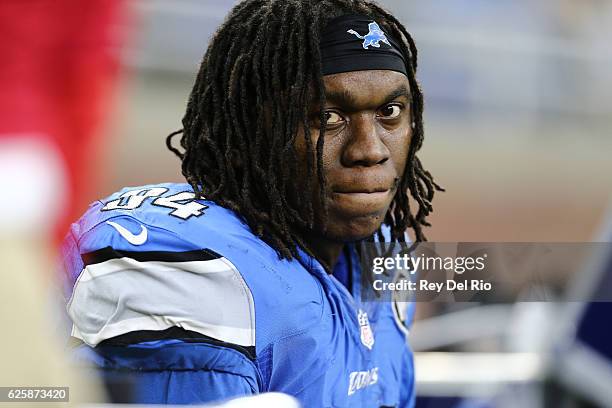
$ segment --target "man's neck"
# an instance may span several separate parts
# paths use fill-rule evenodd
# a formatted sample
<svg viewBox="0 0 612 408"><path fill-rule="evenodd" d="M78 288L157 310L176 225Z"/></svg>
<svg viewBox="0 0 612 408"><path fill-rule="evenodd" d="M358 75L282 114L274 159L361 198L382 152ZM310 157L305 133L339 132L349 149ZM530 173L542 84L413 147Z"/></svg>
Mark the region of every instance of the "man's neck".
<svg viewBox="0 0 612 408"><path fill-rule="evenodd" d="M302 237L307 248L321 264L325 269L328 274L332 274L334 267L340 256L345 244L339 241L331 240L318 234L311 232L302 232Z"/></svg>

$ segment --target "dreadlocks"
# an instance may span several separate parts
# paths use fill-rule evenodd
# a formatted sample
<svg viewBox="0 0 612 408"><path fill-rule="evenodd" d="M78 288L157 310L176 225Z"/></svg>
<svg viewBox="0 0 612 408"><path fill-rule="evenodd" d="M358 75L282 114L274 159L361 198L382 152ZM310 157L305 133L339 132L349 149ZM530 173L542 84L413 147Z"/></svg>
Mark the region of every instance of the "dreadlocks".
<svg viewBox="0 0 612 408"><path fill-rule="evenodd" d="M202 62L182 121L183 129L168 135L166 146L182 160L182 172L198 197L204 197L239 213L254 232L277 250L280 256L290 259L297 254L297 246L304 246L298 235L292 232L297 228L313 228L315 221L313 205L309 195L316 175L323 200L326 183L322 167L325 121L323 108L319 112L320 132L316 145L311 140L309 108L313 102L323 107L325 102L319 46L320 33L328 21L340 15L358 13L373 18L401 42L401 51L408 64L408 76L412 97L413 133L405 171L384 221L390 227L392 242L405 242L405 230L413 228L416 242L426 240L421 226L430 226L425 217L433 210L431 204L435 190L442 190L424 168L416 155L423 142L423 97L416 80L417 52L413 39L400 22L379 6L364 0L246 0L235 6L211 40ZM302 191L292 191L292 181L297 177L295 139L301 125L308 151L306 186ZM184 152L172 146L171 137L182 133L180 144ZM415 216L411 210L408 191L418 206ZM290 191L300 199L289 200Z"/></svg>

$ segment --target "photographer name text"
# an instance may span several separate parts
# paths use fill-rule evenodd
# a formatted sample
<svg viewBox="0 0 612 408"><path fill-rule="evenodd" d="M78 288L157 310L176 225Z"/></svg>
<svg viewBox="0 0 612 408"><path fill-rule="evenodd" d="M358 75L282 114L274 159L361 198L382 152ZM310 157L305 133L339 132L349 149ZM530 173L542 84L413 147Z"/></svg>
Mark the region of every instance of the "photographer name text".
<svg viewBox="0 0 612 408"><path fill-rule="evenodd" d="M443 291L488 291L492 290L492 284L481 279L475 279L459 281L453 280L447 280L443 282L437 282L421 279L414 281L403 279L396 282L385 282L382 280L375 280L373 283L373 288L378 291L410 291L433 292L440 293Z"/></svg>

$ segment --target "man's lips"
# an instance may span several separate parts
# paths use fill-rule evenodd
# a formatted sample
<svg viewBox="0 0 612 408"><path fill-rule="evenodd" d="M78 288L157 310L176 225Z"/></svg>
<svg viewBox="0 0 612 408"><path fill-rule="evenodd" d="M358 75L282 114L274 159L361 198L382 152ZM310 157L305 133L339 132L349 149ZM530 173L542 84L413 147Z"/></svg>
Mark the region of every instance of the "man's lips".
<svg viewBox="0 0 612 408"><path fill-rule="evenodd" d="M359 185L352 185L344 188L340 187L332 188L331 197L334 207L346 214L350 214L353 216L361 216L369 214L379 213L386 210L396 190L396 182L392 186L386 185L369 186Z"/></svg>
<svg viewBox="0 0 612 408"><path fill-rule="evenodd" d="M341 189L336 189L333 191L334 193L347 194L367 194L384 193L389 192L390 188L388 187L380 187L376 188L363 188Z"/></svg>
<svg viewBox="0 0 612 408"><path fill-rule="evenodd" d="M348 183L344 184L348 187L336 186L332 188L332 193L347 194L368 194L387 193L392 190L395 190L399 182L399 178L395 178L392 183L382 183L375 185L369 185L354 183Z"/></svg>
<svg viewBox="0 0 612 408"><path fill-rule="evenodd" d="M363 209L369 208L369 209L381 207L388 199L391 189L384 190L380 189L373 191L360 191L334 192L331 196L339 203L349 204L350 203L365 207Z"/></svg>

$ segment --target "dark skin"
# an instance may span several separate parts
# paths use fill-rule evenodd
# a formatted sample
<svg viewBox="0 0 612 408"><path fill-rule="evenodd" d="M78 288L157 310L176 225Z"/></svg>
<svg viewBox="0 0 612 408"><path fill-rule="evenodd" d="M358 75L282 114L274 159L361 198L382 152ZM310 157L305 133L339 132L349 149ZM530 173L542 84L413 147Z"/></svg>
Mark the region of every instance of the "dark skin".
<svg viewBox="0 0 612 408"><path fill-rule="evenodd" d="M381 225L397 190L397 185L404 172L412 133L410 105L410 89L407 77L401 73L387 70L370 70L334 74L323 77L327 100L324 109L327 119L322 160L327 186L324 199L328 208L327 222L324 227L320 217L322 213L319 189L316 179L311 193L317 220L314 230L300 232L307 246L330 274L345 244L371 236ZM306 163L307 148L302 129L297 136L295 147L299 163ZM314 106L311 134L313 145L318 141L319 133L318 106ZM296 179L297 189L302 188L303 176ZM300 173L305 174L303 167Z"/></svg>

